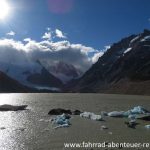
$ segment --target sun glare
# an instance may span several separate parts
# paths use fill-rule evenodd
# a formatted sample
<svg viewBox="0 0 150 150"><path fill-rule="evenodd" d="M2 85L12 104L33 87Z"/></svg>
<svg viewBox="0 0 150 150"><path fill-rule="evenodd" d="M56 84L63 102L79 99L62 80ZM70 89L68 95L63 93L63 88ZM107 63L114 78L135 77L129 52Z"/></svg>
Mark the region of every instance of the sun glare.
<svg viewBox="0 0 150 150"><path fill-rule="evenodd" d="M0 0L0 19L2 20L6 18L10 11L10 8L8 3L7 0Z"/></svg>

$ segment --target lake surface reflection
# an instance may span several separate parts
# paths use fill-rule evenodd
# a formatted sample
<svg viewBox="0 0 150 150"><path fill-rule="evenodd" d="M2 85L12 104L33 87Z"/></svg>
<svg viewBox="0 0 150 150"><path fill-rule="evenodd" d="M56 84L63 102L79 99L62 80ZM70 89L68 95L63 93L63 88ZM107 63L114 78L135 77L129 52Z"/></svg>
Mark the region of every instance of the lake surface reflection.
<svg viewBox="0 0 150 150"><path fill-rule="evenodd" d="M0 112L0 150L54 150L65 149L63 143L66 142L77 142L86 141L97 142L107 141L126 142L144 142L149 141L150 137L150 131L147 131L143 125L150 124L150 122L140 122L139 120L140 125L135 130L127 128L124 124L124 119L118 119L110 118L103 122L97 122L85 119L83 119L78 116L72 118L71 120L72 126L69 128L65 128L54 130L51 123L47 121L51 116L47 115L50 109L59 107L73 110L76 109L87 111L94 112L98 114L102 111L108 111L108 112L116 110L127 110L135 106L141 105L150 110L150 96L136 96L122 95L88 94L0 94L0 105L4 104L21 105L28 105L27 110L23 111L13 112ZM110 128L105 132L100 131L101 125L106 125ZM112 132L112 135L109 135L108 132Z"/></svg>

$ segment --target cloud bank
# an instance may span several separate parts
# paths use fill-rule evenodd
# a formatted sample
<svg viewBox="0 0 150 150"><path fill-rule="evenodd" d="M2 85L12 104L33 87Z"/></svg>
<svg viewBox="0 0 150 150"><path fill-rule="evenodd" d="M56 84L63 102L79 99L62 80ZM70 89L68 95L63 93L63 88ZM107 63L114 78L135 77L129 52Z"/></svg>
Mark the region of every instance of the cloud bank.
<svg viewBox="0 0 150 150"><path fill-rule="evenodd" d="M52 65L54 63L58 61L63 61L66 63L74 65L77 68L84 72L85 71L94 63L97 61L100 56L102 56L103 52L98 51L91 47L86 46L82 44L73 44L68 41L69 40L65 40L55 41L57 42L50 41L51 37L51 32L49 29L44 35L42 40L39 42L35 41L30 38L26 38L22 41L17 41L13 39L9 39L5 38L6 39L0 39L0 62L9 63L15 63L20 65L24 64L25 65L29 65L30 62L34 62L38 60L46 62ZM63 32L60 31L55 35L57 35L61 38L64 38ZM94 54L92 55L89 58L89 54Z"/></svg>

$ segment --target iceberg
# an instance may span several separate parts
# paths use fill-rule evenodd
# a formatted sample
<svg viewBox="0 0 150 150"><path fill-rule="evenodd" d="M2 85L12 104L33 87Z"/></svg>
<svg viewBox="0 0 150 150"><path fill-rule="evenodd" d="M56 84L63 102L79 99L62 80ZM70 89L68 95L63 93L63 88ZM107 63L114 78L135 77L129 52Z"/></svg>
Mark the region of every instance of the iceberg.
<svg viewBox="0 0 150 150"><path fill-rule="evenodd" d="M143 107L141 106L137 106L127 111L115 111L108 113L108 116L111 117L128 117L129 119L134 118L136 118L137 115L146 114L150 114L150 112Z"/></svg>
<svg viewBox="0 0 150 150"><path fill-rule="evenodd" d="M108 113L108 116L111 117L124 117L124 111L115 111Z"/></svg>
<svg viewBox="0 0 150 150"><path fill-rule="evenodd" d="M71 118L70 115L66 114L61 114L63 115L56 116L56 117L51 119L51 122L56 125L58 126L54 127L54 129L65 127L69 127L71 125L69 119Z"/></svg>
<svg viewBox="0 0 150 150"><path fill-rule="evenodd" d="M84 112L80 114L80 117L85 118L86 118L97 121L102 121L103 119L101 115L97 115L91 112Z"/></svg>
<svg viewBox="0 0 150 150"><path fill-rule="evenodd" d="M127 117L131 115L136 115L134 116L142 114L146 114L150 113L150 112L143 107L141 106L137 106L132 109L125 112L124 115L125 116Z"/></svg>
<svg viewBox="0 0 150 150"><path fill-rule="evenodd" d="M146 130L147 129L150 129L150 125L145 125Z"/></svg>
<svg viewBox="0 0 150 150"><path fill-rule="evenodd" d="M145 109L145 108L141 106L136 106L138 107L134 107L134 108L130 110L131 114L142 114L149 113L149 111Z"/></svg>

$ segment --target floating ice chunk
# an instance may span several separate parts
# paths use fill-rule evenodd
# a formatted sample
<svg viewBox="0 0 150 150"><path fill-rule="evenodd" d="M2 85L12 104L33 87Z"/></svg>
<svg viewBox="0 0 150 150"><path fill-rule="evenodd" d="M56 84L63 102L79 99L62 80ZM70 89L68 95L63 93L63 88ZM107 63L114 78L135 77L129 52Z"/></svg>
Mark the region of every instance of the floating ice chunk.
<svg viewBox="0 0 150 150"><path fill-rule="evenodd" d="M44 119L40 119L39 122L50 122L52 120L45 119L47 120Z"/></svg>
<svg viewBox="0 0 150 150"><path fill-rule="evenodd" d="M80 114L80 117L86 118L97 121L102 121L103 120L101 115L97 115L93 113L89 112L84 112Z"/></svg>
<svg viewBox="0 0 150 150"><path fill-rule="evenodd" d="M147 129L150 129L150 125L145 125L146 130Z"/></svg>
<svg viewBox="0 0 150 150"><path fill-rule="evenodd" d="M134 118L136 118L137 115L144 114L150 114L150 112L143 107L141 106L138 106L134 107L134 108L127 111L115 111L108 113L108 116L113 117L128 117L129 119Z"/></svg>
<svg viewBox="0 0 150 150"><path fill-rule="evenodd" d="M104 125L102 127L101 125L101 130L108 129L108 127Z"/></svg>
<svg viewBox="0 0 150 150"><path fill-rule="evenodd" d="M124 117L124 111L115 111L108 113L108 116L111 117Z"/></svg>
<svg viewBox="0 0 150 150"><path fill-rule="evenodd" d="M63 128L71 126L67 124L61 124L63 125L59 125L55 127L54 128L54 129Z"/></svg>
<svg viewBox="0 0 150 150"><path fill-rule="evenodd" d="M57 116L51 120L53 124L59 125L54 128L66 127L69 127L71 125L69 119L70 119L70 115L66 114L62 114L62 115Z"/></svg>
<svg viewBox="0 0 150 150"><path fill-rule="evenodd" d="M130 110L131 114L144 114L149 113L149 111L145 109L145 108L141 106L136 106L138 107L134 107L134 108Z"/></svg>

